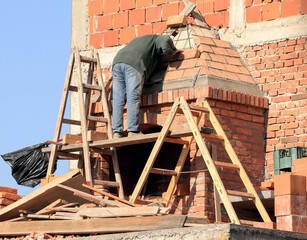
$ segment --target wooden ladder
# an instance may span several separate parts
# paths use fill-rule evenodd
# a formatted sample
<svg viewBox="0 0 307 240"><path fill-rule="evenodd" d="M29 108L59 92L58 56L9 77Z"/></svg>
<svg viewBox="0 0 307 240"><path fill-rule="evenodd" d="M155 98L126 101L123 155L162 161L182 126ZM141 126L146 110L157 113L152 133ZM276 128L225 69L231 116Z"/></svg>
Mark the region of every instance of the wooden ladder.
<svg viewBox="0 0 307 240"><path fill-rule="evenodd" d="M97 51L92 51L91 57L81 56L78 48L75 47L72 51L70 57L60 106L53 142L58 143L60 140L60 136L63 123L73 125L77 125L81 126L82 144L82 153L81 160L83 160L84 170L86 180L92 187L93 181L91 171L90 152L97 152L97 149L92 149L89 147L89 143L87 135L87 131L90 124L101 122L106 124L107 130L107 135L109 139L113 139L111 120L104 83L102 76L99 57ZM80 120L65 119L64 115L68 97L70 91L78 93L78 98L80 114ZM119 167L116 150L113 146L108 152L112 155L112 160L115 176L116 183L115 184L118 188L118 193L121 198L124 198L124 193ZM92 90L100 93L100 101L103 109L103 117L91 115L91 108L90 99ZM47 171L47 179L52 175L57 158L60 154L68 155L58 150L58 144L53 144L51 149L48 168ZM82 77L81 63L89 64L88 70L88 74L86 83L83 82ZM73 86L71 83L72 77L74 70L74 65L76 65L75 69L77 76L77 86ZM97 82L93 80L94 71L96 71L97 77ZM106 181L102 182L107 185ZM115 186L111 182L110 185Z"/></svg>
<svg viewBox="0 0 307 240"><path fill-rule="evenodd" d="M130 198L130 202L135 203L150 173L161 174L166 174L172 176L164 199L163 198L163 203L166 207L168 205L175 190L182 169L186 158L188 154L191 143L195 139L216 188L227 212L231 222L237 224L244 224L244 220L239 220L237 215L229 198L229 195L238 196L252 199L264 222L272 222L258 195L240 161L237 156L220 124L206 99L201 106L189 105L183 97L181 97L176 99L173 105L166 121L155 144L144 168L133 192ZM184 144L176 166L174 170L158 169L153 168L154 163L163 144L167 136L172 123L177 113L184 114L187 120L189 126L194 136L189 137ZM226 190L217 170L217 167L221 167L229 169L235 169L245 186L246 192L240 191ZM206 145L204 140L211 140L209 139L221 141L230 158L232 163L228 163L216 161L213 160ZM203 113L207 114L210 121L216 133L203 133L199 130L198 125L200 118Z"/></svg>

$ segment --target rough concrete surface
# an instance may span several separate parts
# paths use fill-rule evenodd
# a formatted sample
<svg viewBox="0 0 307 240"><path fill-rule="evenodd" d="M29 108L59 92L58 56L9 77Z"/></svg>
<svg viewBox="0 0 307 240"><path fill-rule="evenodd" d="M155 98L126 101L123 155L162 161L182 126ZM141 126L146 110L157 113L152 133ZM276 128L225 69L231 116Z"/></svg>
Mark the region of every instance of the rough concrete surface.
<svg viewBox="0 0 307 240"><path fill-rule="evenodd" d="M241 240L245 239L252 240L288 240L307 239L307 234L296 233L292 232L273 230L263 229L250 227L231 224L209 224L209 225L198 227L190 227L171 229L151 231L138 232L115 234L111 234L87 237L77 238L73 238L80 240L149 240L199 240Z"/></svg>

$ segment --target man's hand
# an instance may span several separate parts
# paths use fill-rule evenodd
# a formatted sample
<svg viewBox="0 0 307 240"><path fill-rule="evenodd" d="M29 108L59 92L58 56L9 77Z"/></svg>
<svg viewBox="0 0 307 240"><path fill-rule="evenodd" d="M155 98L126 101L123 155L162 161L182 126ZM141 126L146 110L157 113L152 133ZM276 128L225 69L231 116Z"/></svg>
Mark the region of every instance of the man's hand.
<svg viewBox="0 0 307 240"><path fill-rule="evenodd" d="M176 51L174 51L172 55L174 56L179 53L183 52L184 51L180 49L176 49Z"/></svg>

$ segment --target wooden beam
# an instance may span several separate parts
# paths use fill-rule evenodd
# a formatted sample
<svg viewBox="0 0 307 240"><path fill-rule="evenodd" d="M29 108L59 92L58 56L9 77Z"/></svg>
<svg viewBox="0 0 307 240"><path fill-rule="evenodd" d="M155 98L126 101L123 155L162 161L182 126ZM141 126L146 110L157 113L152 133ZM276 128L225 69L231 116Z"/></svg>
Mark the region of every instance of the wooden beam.
<svg viewBox="0 0 307 240"><path fill-rule="evenodd" d="M159 210L159 206L156 206L152 207L140 207L132 208L128 207L116 208L90 208L82 209L77 212L77 215L84 217L95 218L103 218L122 217L143 216L152 216L158 214Z"/></svg>
<svg viewBox="0 0 307 240"><path fill-rule="evenodd" d="M103 206L119 207L119 205L113 201L104 200L82 191L66 186L62 184L58 184L57 186L67 190L73 192L74 195L80 197L89 201L96 204Z"/></svg>
<svg viewBox="0 0 307 240"><path fill-rule="evenodd" d="M131 232L152 230L163 229L178 228L183 226L187 216L171 215L166 215L164 216L129 217L117 218L100 218L80 220L58 220L48 221L50 220L42 221L18 222L4 222L0 224L0 236L18 236L27 235L33 232L45 232L49 234L68 234L66 235L75 234L112 233Z"/></svg>
<svg viewBox="0 0 307 240"><path fill-rule="evenodd" d="M111 198L118 201L126 204L130 206L136 207L140 206L139 205L132 203L124 199L118 197L112 194L106 192L102 190L97 189L86 184L83 184L82 186L88 189L96 192L103 195Z"/></svg>
<svg viewBox="0 0 307 240"><path fill-rule="evenodd" d="M150 173L164 175L171 176L175 176L179 173L177 172L172 170L157 168L152 168L150 171Z"/></svg>

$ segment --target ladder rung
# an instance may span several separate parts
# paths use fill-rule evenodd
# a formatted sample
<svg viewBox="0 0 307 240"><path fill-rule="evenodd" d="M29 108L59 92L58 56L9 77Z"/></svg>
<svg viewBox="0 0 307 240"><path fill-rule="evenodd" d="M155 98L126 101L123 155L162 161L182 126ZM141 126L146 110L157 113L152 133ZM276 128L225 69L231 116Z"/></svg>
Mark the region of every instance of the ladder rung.
<svg viewBox="0 0 307 240"><path fill-rule="evenodd" d="M253 194L245 192L238 191L232 190L227 190L228 195L241 197L250 198L254 199L255 197Z"/></svg>
<svg viewBox="0 0 307 240"><path fill-rule="evenodd" d="M235 164L222 162L218 161L214 161L215 166L218 167L228 168L230 169L239 170L240 168L239 166Z"/></svg>
<svg viewBox="0 0 307 240"><path fill-rule="evenodd" d="M224 138L222 136L211 133L212 134L202 133L201 131L202 136L207 139L209 140L224 141Z"/></svg>
<svg viewBox="0 0 307 240"><path fill-rule="evenodd" d="M150 173L164 175L172 176L176 176L178 173L176 171L164 169L156 168L152 168L150 172Z"/></svg>
<svg viewBox="0 0 307 240"><path fill-rule="evenodd" d="M108 119L103 117L92 116L88 116L88 120L90 121L101 122L108 123Z"/></svg>
<svg viewBox="0 0 307 240"><path fill-rule="evenodd" d="M86 63L96 63L97 61L97 59L84 56L80 56L80 61Z"/></svg>
<svg viewBox="0 0 307 240"><path fill-rule="evenodd" d="M104 187L117 187L117 188L119 187L119 183L112 181L95 180L94 179L94 184L106 186Z"/></svg>
<svg viewBox="0 0 307 240"><path fill-rule="evenodd" d="M87 89L96 90L101 91L102 89L102 87L100 86L88 84L83 84L83 87Z"/></svg>
<svg viewBox="0 0 307 240"><path fill-rule="evenodd" d="M201 112L205 112L209 113L209 109L204 107L192 105L189 105L189 106L192 112L193 111Z"/></svg>
<svg viewBox="0 0 307 240"><path fill-rule="evenodd" d="M68 160L73 159L79 159L80 157L80 155L78 154L69 153L65 152L57 151L56 156L57 156L61 159L70 159Z"/></svg>
<svg viewBox="0 0 307 240"><path fill-rule="evenodd" d="M76 120L67 119L63 119L62 122L66 124L79 125L81 125L81 122Z"/></svg>

